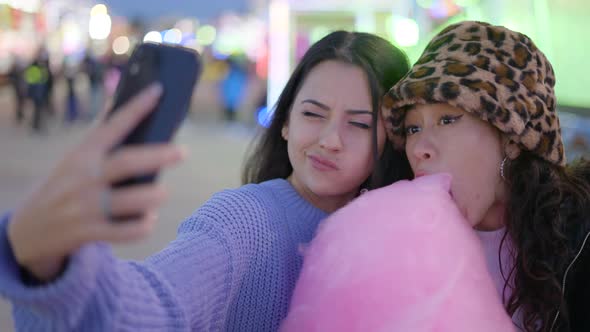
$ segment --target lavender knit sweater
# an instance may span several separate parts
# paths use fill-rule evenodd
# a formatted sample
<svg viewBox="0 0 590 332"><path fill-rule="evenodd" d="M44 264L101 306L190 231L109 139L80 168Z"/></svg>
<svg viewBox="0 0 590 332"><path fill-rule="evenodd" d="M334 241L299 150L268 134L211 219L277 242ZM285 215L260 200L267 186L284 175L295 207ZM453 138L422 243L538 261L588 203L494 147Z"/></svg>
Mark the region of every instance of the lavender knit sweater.
<svg viewBox="0 0 590 332"><path fill-rule="evenodd" d="M179 227L176 239L160 252L141 262L119 260L114 257L108 245L96 243L87 245L71 256L66 270L60 278L51 284L39 287L27 287L20 278L19 270L6 237L8 217L0 221L0 294L12 303L17 331L276 331L281 321L286 315L291 295L302 264L299 246L310 241L319 222L326 214L308 203L282 178L255 185L247 185L235 190L227 190L216 194Z"/></svg>

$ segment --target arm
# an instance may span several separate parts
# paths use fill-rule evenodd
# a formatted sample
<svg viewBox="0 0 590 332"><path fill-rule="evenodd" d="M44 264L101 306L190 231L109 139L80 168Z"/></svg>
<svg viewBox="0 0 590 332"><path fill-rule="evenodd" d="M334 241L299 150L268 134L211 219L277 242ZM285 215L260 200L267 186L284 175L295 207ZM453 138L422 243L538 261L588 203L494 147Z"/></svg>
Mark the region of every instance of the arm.
<svg viewBox="0 0 590 332"><path fill-rule="evenodd" d="M74 330L91 331L139 330L148 329L187 331L193 328L200 330L210 330L222 323L223 314L214 315L226 311L227 285L231 269L230 255L220 241L205 233L181 233L166 249L142 262L123 261L115 259L108 245L97 243L85 245L69 258L68 266L61 277L49 284L31 287L23 283L17 262L11 252L6 236L7 219L2 222L2 234L0 240L0 293L12 302L17 330L30 331L45 330L68 331Z"/></svg>
<svg viewBox="0 0 590 332"><path fill-rule="evenodd" d="M141 262L117 260L107 244L95 243L85 245L69 258L68 265L61 277L46 286L30 287L25 285L20 277L18 264L11 252L6 235L7 217L2 222L0 236L0 293L12 302L17 329L26 331L49 330L67 331L74 330L88 331L149 330L183 331L196 330L201 331L220 330L225 322L229 306L254 253L247 245L247 239L235 236L236 232L250 224L255 225L257 221L245 222L241 209L259 205L255 198L230 191L216 195L183 223L179 229L177 237L165 249ZM257 218L254 214L246 218Z"/></svg>

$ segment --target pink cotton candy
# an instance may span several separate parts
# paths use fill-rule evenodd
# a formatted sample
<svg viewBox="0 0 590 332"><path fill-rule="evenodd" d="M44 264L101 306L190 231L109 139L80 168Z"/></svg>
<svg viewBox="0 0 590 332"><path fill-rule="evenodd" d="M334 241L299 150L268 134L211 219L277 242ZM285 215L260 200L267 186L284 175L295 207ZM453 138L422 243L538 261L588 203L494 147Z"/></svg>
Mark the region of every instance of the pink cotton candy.
<svg viewBox="0 0 590 332"><path fill-rule="evenodd" d="M419 331L488 332L514 331L513 324L501 304L499 296L487 270L481 246L476 235L458 210L449 194L451 176L439 174L420 178L413 181L402 181L388 187L366 193L324 221L316 237L305 251L304 267L296 286L289 313L281 328L281 332L346 331L412 332Z"/></svg>

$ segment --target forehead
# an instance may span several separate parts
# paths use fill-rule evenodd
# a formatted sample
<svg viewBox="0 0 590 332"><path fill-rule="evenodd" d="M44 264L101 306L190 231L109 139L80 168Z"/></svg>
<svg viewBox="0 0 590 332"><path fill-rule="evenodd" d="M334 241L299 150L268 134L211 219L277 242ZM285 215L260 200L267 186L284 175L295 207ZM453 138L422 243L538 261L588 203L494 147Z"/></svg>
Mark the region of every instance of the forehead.
<svg viewBox="0 0 590 332"><path fill-rule="evenodd" d="M371 96L367 76L362 68L354 65L332 60L328 60L317 65L309 72L305 78L297 96L298 101L309 98L315 99L329 105L343 104L349 107L362 107L366 108L371 105Z"/></svg>

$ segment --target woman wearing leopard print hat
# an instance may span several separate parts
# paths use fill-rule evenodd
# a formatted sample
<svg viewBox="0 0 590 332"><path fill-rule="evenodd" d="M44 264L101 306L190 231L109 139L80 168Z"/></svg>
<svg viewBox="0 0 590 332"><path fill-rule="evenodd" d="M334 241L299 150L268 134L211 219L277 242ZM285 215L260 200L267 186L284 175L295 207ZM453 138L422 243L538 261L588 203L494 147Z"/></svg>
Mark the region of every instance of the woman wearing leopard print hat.
<svg viewBox="0 0 590 332"><path fill-rule="evenodd" d="M405 150L416 177L441 172L452 174L451 193L459 209L477 232L486 252L489 270L495 280L506 309L517 325L526 331L590 331L590 316L587 312L590 301L590 216L590 167L588 162L566 163L554 93L555 77L551 65L544 55L527 36L499 26L469 21L449 26L434 38L409 73L389 91L384 100L383 115L387 120L388 134L398 148Z"/></svg>

